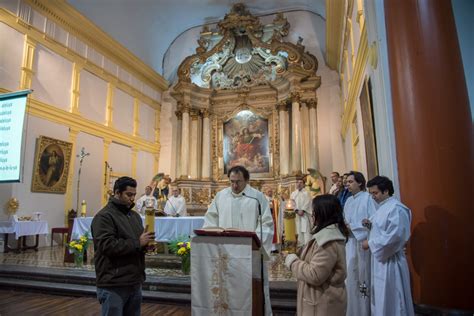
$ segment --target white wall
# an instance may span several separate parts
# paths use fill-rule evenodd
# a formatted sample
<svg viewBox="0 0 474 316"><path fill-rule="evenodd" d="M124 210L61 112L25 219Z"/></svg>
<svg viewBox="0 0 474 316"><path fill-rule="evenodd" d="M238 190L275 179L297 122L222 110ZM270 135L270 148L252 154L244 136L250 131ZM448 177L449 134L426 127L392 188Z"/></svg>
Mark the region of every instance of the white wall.
<svg viewBox="0 0 474 316"><path fill-rule="evenodd" d="M84 147L86 153L91 154L85 157L82 164L80 180L79 203L78 202L79 210L82 200L85 200L87 204L87 215L91 216L101 209L101 198L100 194L103 183L103 176L102 172L103 164L103 142L101 138L81 132L78 134L76 142L76 151L73 153L76 157L80 152L83 147ZM76 210L77 196L77 186L79 166L79 160L77 157L74 169L73 182L72 207Z"/></svg>
<svg viewBox="0 0 474 316"><path fill-rule="evenodd" d="M83 117L84 117L101 124L105 123L106 104L107 94L107 82L93 74L83 69L80 74L80 90L81 92L79 98L79 111Z"/></svg>
<svg viewBox="0 0 474 316"><path fill-rule="evenodd" d="M170 175L174 180L176 177L176 156L177 128L176 130L177 120L175 113L176 109L175 101L174 103L168 93L163 96L160 119L160 144L161 146L159 164L159 172L163 172Z"/></svg>
<svg viewBox="0 0 474 316"><path fill-rule="evenodd" d="M66 59L41 45L37 45L35 51L33 69L34 74L32 81L33 97L41 101L65 110L70 110L71 91L72 71L72 63Z"/></svg>
<svg viewBox="0 0 474 316"><path fill-rule="evenodd" d="M20 201L20 206L17 214L21 216L28 215L38 211L43 213L42 219L47 220L50 228L57 227L64 227L65 223L66 194L56 194L31 192L31 188L35 155L36 139L41 135L69 142L70 128L64 120L54 117L50 120L27 114L26 127L23 180L19 183L0 183L0 205L4 205L10 198L15 197ZM66 58L38 43L35 50L33 66L32 87L35 91L31 96L32 105L37 106L36 101L40 101L60 111L69 112L71 102L73 57ZM88 215L92 215L101 208L101 193L104 182L104 141L102 137L103 129L89 132L96 135L88 134L79 129L77 136L75 149L72 155L76 156L83 146L90 155L84 159L81 172L79 202L86 199L88 207ZM20 80L24 41L24 36L6 24L0 22L0 36L3 44L0 50L0 89L18 90ZM80 78L79 109L83 117L104 125L107 91L107 82L87 70L82 70ZM132 167L132 153L130 147L114 142L115 129L107 129L107 138L112 140L109 149L109 163L117 173L131 175ZM118 130L131 135L133 128L133 97L118 89L115 92L115 109L114 116ZM146 140L153 142L155 133L155 110L140 101L140 132ZM153 175L154 155L148 152L138 151L136 170L140 185L150 181ZM77 157L72 174L72 208L76 208L77 186L79 163ZM70 40L70 49L79 48L79 54L84 43ZM34 25L41 28L41 15L32 14ZM40 246L49 245L49 235L40 238ZM63 32L57 28L54 39L63 40ZM6 219L7 215L2 210L0 220Z"/></svg>
<svg viewBox="0 0 474 316"><path fill-rule="evenodd" d="M43 212L42 219L47 220L50 227L64 227L64 222L65 194L59 194L31 192L36 143L37 138L41 135L54 138L68 142L69 133L69 129L63 125L55 124L28 114L28 126L26 136L23 179L21 183L13 184L13 188L11 197L16 197L20 202L20 206L17 215L22 216L27 216L31 215L35 212ZM45 238L41 238L41 245L45 244ZM0 205L4 205L5 201L0 201Z"/></svg>
<svg viewBox="0 0 474 316"><path fill-rule="evenodd" d="M2 43L0 51L0 87L13 91L17 90L20 86L20 72L19 70L21 66L23 51L23 43L24 35L6 25L0 22L0 36Z"/></svg>

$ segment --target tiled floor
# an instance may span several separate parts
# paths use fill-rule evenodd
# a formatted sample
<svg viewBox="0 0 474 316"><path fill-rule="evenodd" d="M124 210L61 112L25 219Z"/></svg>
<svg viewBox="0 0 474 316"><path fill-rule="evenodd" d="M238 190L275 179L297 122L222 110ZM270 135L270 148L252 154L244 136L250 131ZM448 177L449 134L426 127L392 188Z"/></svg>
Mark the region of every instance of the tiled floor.
<svg viewBox="0 0 474 316"><path fill-rule="evenodd" d="M91 246L89 249L89 254L87 264L80 268L75 267L73 263L63 263L64 253L64 246L47 247L40 248L37 252L30 250L20 253L0 253L0 264L21 265L43 267L56 267L76 269L81 269L93 271L94 268L92 260L93 256L93 250ZM146 271L147 275L166 276L184 276L179 268L180 259L172 255L159 254L152 256L146 256L146 263L147 266ZM269 270L270 281L294 281L290 271L284 266L282 256L276 254L271 256L271 260L267 263ZM175 268L162 268L163 266L168 267L177 267Z"/></svg>

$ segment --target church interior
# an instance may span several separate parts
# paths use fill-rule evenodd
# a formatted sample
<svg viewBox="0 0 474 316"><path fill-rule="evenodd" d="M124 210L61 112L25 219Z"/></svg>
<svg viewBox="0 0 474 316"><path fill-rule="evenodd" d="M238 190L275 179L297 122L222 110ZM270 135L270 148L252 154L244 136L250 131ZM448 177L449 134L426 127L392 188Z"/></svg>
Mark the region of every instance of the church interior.
<svg viewBox="0 0 474 316"><path fill-rule="evenodd" d="M0 315L27 314L73 315L83 306L92 316L99 313L100 306L95 297L95 279L92 244L79 268L65 244L90 229L92 218L109 201L115 180L126 175L137 180L137 201L150 185L162 212L171 191L178 188L187 208L187 235L202 226L203 218L216 193L229 186L228 172L233 166L242 165L250 172L250 185L261 192L271 189L275 198L281 199L297 189L297 179L314 179L317 192L328 193L332 185L331 174L359 171L369 180L380 174L392 179L396 197L412 210L411 237L406 247L415 312L420 315L474 315L473 272L474 250L471 224L474 220L473 186L469 184L474 172L474 41L472 36L474 4L471 0L404 0L194 1L165 1L1 0L0 4L0 94L28 90L23 140L9 138L9 142L22 142L22 176L19 182L0 182ZM191 315L191 280L181 268L181 260L168 249L171 219L156 216L156 235L160 237L156 252L147 257L142 315ZM271 303L275 316L296 314L296 282L277 252L268 262ZM35 302L36 294L51 302L46 308ZM22 235L13 226L23 223L29 232ZM69 306L65 297L74 297Z"/></svg>

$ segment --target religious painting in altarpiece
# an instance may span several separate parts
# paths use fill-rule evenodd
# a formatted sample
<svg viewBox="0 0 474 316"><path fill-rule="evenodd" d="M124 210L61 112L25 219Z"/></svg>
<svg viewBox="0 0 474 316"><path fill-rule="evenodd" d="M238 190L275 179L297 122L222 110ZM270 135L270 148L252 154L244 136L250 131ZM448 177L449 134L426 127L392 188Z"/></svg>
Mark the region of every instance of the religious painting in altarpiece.
<svg viewBox="0 0 474 316"><path fill-rule="evenodd" d="M223 128L224 136L223 143L224 173L227 173L229 169L236 165L240 165L245 167L252 173L266 173L270 172L269 130L269 124L267 119L256 114L249 110L242 110L225 122Z"/></svg>
<svg viewBox="0 0 474 316"><path fill-rule="evenodd" d="M36 145L36 150L33 170L32 185L31 192L39 192L64 194L66 191L72 148L72 143L67 142L44 136L40 136L37 140Z"/></svg>

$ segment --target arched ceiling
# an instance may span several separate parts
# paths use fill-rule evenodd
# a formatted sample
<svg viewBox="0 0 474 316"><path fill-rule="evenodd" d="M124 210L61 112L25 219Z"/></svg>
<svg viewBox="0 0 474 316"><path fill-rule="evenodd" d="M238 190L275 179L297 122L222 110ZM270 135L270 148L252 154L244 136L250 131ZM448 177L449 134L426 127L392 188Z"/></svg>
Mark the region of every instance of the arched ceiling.
<svg viewBox="0 0 474 316"><path fill-rule="evenodd" d="M325 19L326 0L264 0L242 1L220 0L115 0L66 0L81 13L160 74L163 74L162 65L164 55L168 48L179 35L189 29L194 27L217 22L228 13L233 4L240 2L245 3L247 7L254 16L297 10L304 10L312 12Z"/></svg>

